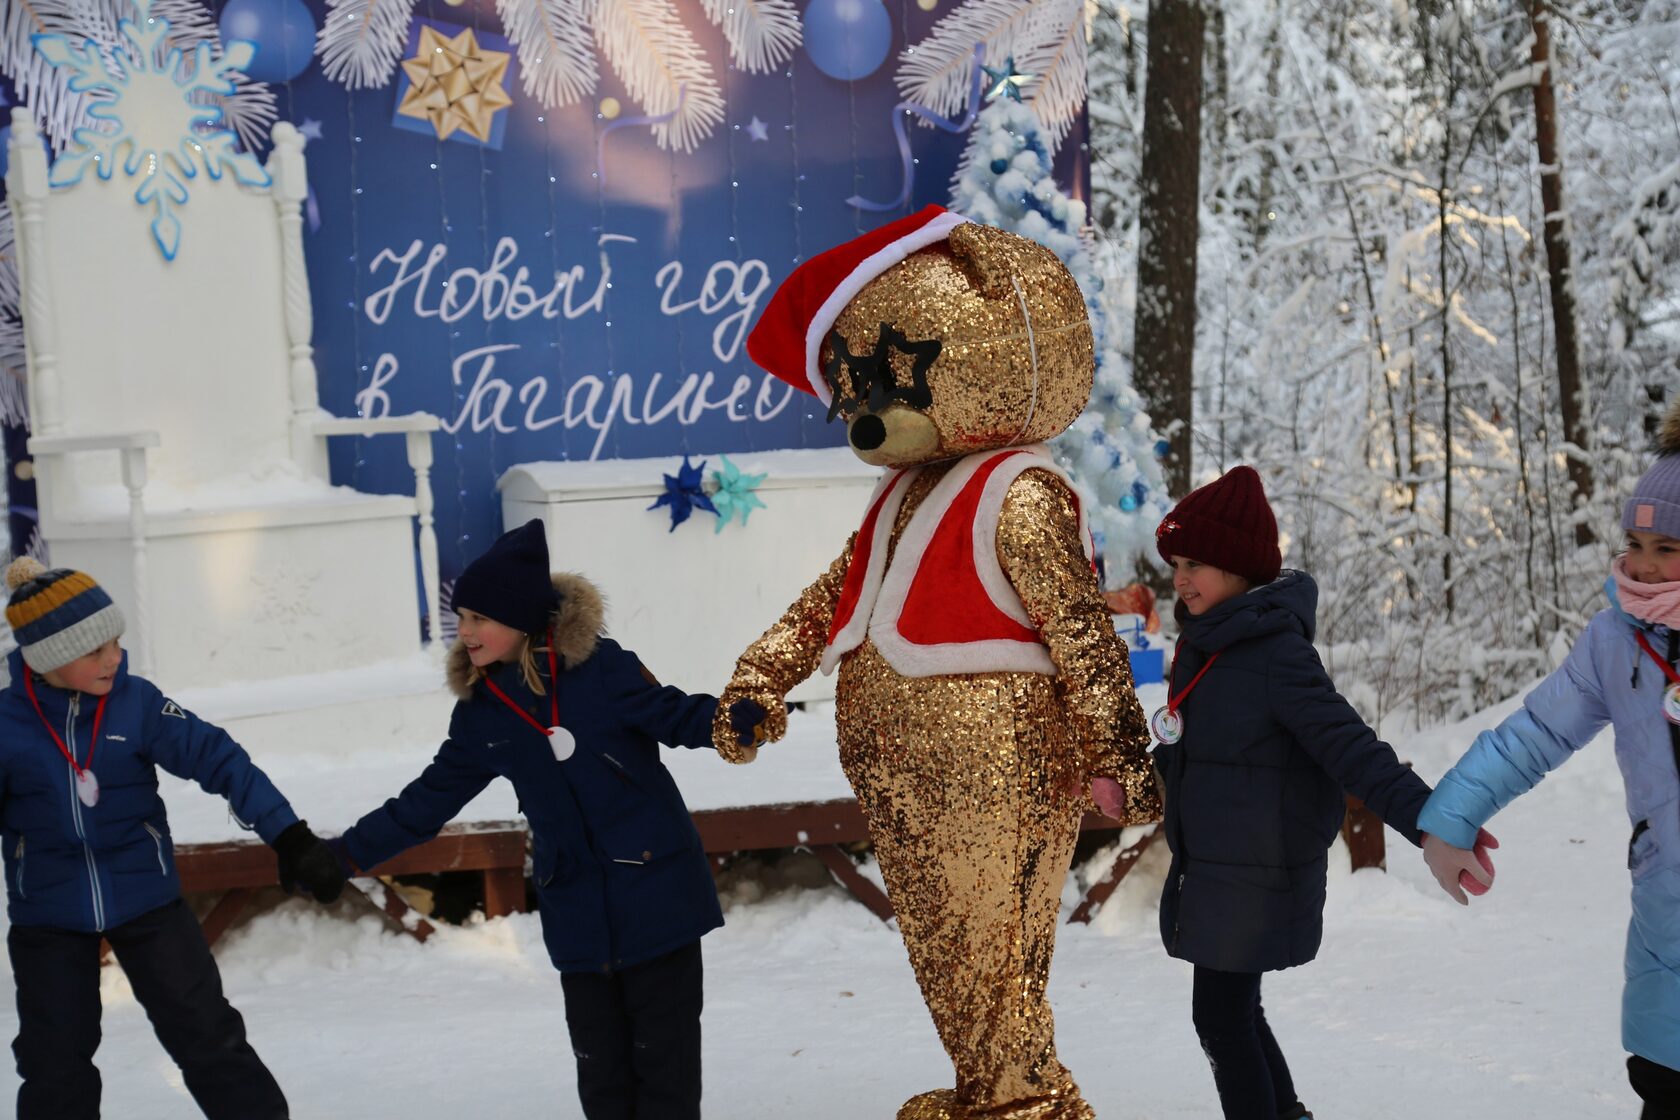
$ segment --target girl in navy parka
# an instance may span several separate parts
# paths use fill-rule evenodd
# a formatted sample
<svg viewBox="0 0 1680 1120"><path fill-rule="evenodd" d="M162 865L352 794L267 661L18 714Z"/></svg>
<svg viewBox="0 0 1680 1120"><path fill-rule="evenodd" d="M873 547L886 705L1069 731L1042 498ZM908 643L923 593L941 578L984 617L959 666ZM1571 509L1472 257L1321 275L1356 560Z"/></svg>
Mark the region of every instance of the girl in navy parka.
<svg viewBox="0 0 1680 1120"><path fill-rule="evenodd" d="M1262 973L1305 964L1319 951L1329 852L1342 823L1346 789L1414 844L1420 842L1416 818L1430 791L1337 693L1313 649L1317 588L1306 573L1282 570L1276 523L1255 470L1239 467L1182 499L1157 528L1158 551L1173 566L1181 636L1171 673L1168 704L1151 721L1164 791L1164 831L1173 857L1159 912L1167 952L1194 965L1192 1014L1227 1120L1293 1120L1311 1116L1297 1099L1291 1073L1260 1006Z"/></svg>
<svg viewBox="0 0 1680 1120"><path fill-rule="evenodd" d="M1667 414L1659 439L1659 456L1623 509L1626 552L1615 560L1605 589L1610 604L1592 618L1563 665L1528 694L1521 708L1497 727L1478 736L1466 754L1441 781L1419 820L1432 837L1425 854L1442 887L1459 898L1455 880L1480 825L1571 757L1609 724L1613 727L1617 760L1623 775L1630 828L1628 864L1632 877L1632 915L1626 942L1622 1030L1630 1080L1646 1104L1643 1116L1650 1120L1680 1117L1680 667L1680 456L1680 404Z"/></svg>
<svg viewBox="0 0 1680 1120"><path fill-rule="evenodd" d="M710 748L716 699L661 686L633 654L601 635L602 601L582 577L550 573L542 522L534 520L500 538L458 578L453 595L459 634L448 660L448 681L458 697L445 741L428 767L395 798L359 820L341 839L342 850L354 868L370 868L432 837L496 776L511 780L532 832L533 870L545 943L561 978L583 1110L588 1120L693 1120L700 1115L701 936L723 923L709 864L678 788L658 757L658 744Z"/></svg>
<svg viewBox="0 0 1680 1120"><path fill-rule="evenodd" d="M202 1112L213 1120L286 1120L287 1104L275 1080L247 1041L241 1016L224 998L218 971L198 922L182 899L156 766L227 798L235 815L278 851L281 885L303 884L323 903L336 899L344 879L332 854L230 736L164 697L152 683L131 674L119 642L124 618L101 586L83 572L44 568L28 557L14 561L5 574L12 592L6 614L20 648L9 655L10 682L0 695L0 826L10 923L8 946L16 989L19 1032L13 1047L20 1078L18 1120L91 1120L99 1115L102 1079L92 1061L100 1039L100 940L107 939L162 1043Z"/></svg>

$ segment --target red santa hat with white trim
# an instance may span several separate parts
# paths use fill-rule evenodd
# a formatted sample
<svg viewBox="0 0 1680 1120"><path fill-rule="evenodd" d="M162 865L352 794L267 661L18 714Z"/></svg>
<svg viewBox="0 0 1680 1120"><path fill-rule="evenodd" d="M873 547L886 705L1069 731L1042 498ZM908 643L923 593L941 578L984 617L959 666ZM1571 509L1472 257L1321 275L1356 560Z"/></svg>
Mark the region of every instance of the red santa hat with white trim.
<svg viewBox="0 0 1680 1120"><path fill-rule="evenodd" d="M802 262L776 290L746 342L751 359L771 374L829 405L832 396L820 369L820 349L842 310L865 286L916 251L946 239L952 230L970 219L931 204L920 211L859 236Z"/></svg>

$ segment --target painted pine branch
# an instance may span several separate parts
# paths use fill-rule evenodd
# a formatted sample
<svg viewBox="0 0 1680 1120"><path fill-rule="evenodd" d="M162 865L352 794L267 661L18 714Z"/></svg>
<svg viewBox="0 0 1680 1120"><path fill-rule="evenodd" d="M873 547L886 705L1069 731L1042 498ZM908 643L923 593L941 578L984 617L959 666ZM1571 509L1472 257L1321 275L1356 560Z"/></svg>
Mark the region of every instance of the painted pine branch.
<svg viewBox="0 0 1680 1120"><path fill-rule="evenodd" d="M550 109L576 102L594 93L598 82L598 68L590 19L596 0L498 0L498 10L507 36L518 48L522 84L526 94Z"/></svg>
<svg viewBox="0 0 1680 1120"><path fill-rule="evenodd" d="M659 146L690 152L724 119L724 104L709 61L668 0L613 0L599 4L594 23L597 44L632 96L652 116L675 112L674 119L652 127Z"/></svg>

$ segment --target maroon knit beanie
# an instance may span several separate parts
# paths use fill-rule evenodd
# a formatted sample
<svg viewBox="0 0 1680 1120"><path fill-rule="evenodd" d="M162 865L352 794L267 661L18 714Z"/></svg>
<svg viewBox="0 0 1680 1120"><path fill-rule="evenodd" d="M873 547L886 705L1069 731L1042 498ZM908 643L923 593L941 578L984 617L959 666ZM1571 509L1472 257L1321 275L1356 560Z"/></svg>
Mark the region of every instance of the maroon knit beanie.
<svg viewBox="0 0 1680 1120"><path fill-rule="evenodd" d="M1258 473L1249 466L1237 466L1219 478L1187 495L1169 512L1156 531L1158 551L1170 564L1174 556L1195 560L1241 576L1255 585L1271 583L1282 571L1277 525Z"/></svg>

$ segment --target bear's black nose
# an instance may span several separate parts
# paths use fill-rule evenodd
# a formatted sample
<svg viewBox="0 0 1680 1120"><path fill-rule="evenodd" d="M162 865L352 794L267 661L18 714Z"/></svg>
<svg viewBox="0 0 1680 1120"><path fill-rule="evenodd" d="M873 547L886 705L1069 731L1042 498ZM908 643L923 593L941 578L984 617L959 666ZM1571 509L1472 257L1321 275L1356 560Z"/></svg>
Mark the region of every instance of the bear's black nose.
<svg viewBox="0 0 1680 1120"><path fill-rule="evenodd" d="M876 415L865 415L857 418L850 426L848 434L850 442L855 449L863 451L871 451L880 447L885 441L887 433L885 423Z"/></svg>

